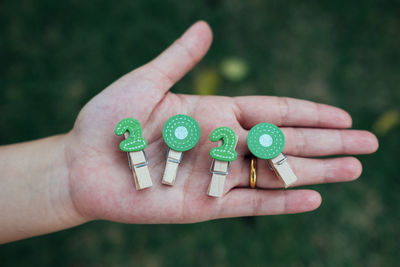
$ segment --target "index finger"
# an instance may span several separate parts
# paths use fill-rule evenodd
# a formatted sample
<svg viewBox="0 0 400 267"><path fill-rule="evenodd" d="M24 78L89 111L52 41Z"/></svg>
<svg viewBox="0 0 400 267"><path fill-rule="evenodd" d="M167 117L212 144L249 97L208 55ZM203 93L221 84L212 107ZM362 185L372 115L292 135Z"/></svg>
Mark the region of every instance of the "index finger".
<svg viewBox="0 0 400 267"><path fill-rule="evenodd" d="M331 128L350 128L352 124L351 116L345 111L339 108L333 106L312 102L310 101L284 97L264 96L246 96L233 98L237 109L236 114L239 122L243 128L248 129L261 122L267 122L275 124L279 126L295 126L308 127Z"/></svg>

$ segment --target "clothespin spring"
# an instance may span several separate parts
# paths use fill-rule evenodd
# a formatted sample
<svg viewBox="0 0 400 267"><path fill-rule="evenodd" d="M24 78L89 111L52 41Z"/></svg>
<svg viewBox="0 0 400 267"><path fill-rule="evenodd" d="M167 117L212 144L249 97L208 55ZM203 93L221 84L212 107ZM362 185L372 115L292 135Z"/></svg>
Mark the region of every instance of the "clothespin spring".
<svg viewBox="0 0 400 267"><path fill-rule="evenodd" d="M134 164L134 167L137 168L143 167L148 165L149 164L149 160L147 156L147 155L143 149L142 151L143 153L145 158L145 162ZM132 171L132 167L131 158L129 152L127 152L128 161L129 165L129 167Z"/></svg>
<svg viewBox="0 0 400 267"><path fill-rule="evenodd" d="M225 172L223 171L215 171L214 168L215 163L215 159L213 157L212 162L212 163L210 167L210 173L214 174L223 175L228 175L230 170L230 166L231 162L229 161L227 166L227 170Z"/></svg>

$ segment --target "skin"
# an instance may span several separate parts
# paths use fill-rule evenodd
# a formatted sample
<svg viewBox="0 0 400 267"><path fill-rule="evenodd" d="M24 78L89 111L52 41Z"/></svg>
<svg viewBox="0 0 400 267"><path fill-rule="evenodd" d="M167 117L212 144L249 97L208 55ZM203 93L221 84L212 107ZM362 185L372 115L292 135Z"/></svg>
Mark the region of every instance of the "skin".
<svg viewBox="0 0 400 267"><path fill-rule="evenodd" d="M350 181L359 177L362 170L360 162L352 156L323 159L312 158L322 156L367 154L377 150L378 144L376 137L367 131L349 130L353 121L348 113L339 108L307 101L288 98L264 96L235 97L184 95L174 94L167 91L199 62L206 53L212 41L212 32L205 22L197 22L165 51L151 62L127 74L112 84L91 100L81 111L72 130L68 133L30 142L0 147L0 214L0 239L2 243L51 232L99 219L130 223L189 223L227 217L296 213L310 211L319 207L322 199L318 192L311 190L283 190L283 183L268 169L265 161L258 160L257 178L257 189L249 189L249 153L246 142L247 134L250 128L260 122L274 123L283 130L286 140L285 152L298 180L292 187L323 183ZM199 143L190 151L185 152L174 186L161 185L161 179L165 165L165 152L167 148L162 138L162 128L167 119L176 114L186 114L198 121L202 132ZM125 153L119 150L119 143L124 139L114 135L114 129L119 120L132 116L141 123L148 145L145 150L150 160L149 167L154 186L137 192ZM220 198L213 198L206 195L211 176L209 172L210 163L209 150L216 145L208 140L209 135L216 127L230 126L240 138L237 148L238 158L231 166L231 170L225 185L225 195Z"/></svg>

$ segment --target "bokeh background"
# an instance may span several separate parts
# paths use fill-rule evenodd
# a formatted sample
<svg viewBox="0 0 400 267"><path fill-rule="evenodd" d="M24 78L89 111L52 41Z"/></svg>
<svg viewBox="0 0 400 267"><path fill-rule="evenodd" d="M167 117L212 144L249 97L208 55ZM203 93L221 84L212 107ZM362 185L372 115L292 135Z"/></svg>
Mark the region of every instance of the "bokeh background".
<svg viewBox="0 0 400 267"><path fill-rule="evenodd" d="M120 76L155 57L196 20L203 19L209 22L214 32L214 42L207 56L199 65L171 90L180 93L219 94L232 96L256 94L289 96L337 105L349 111L354 118L354 128L368 129L378 134L381 149L373 155L359 157L365 167L361 179L351 183L308 186L321 192L324 200L319 210L304 214L228 219L188 225L127 225L109 222L93 222L73 229L0 246L0 266L251 266L398 266L400 259L399 157L400 47L400 1L340 0L314 1L226 0L190 1L121 0L117 1L39 0L2 0L0 6L0 145L29 140L69 131L79 111L87 101Z"/></svg>

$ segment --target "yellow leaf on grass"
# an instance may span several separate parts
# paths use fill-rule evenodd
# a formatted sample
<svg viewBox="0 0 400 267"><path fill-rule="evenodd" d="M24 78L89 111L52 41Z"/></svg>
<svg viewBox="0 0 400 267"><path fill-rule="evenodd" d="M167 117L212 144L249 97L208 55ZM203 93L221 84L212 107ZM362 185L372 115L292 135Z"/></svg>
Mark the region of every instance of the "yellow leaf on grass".
<svg viewBox="0 0 400 267"><path fill-rule="evenodd" d="M374 124L372 129L376 134L381 135L381 136L386 134L399 123L400 117L399 111L394 109L386 111L382 114Z"/></svg>
<svg viewBox="0 0 400 267"><path fill-rule="evenodd" d="M220 84L221 79L216 69L207 69L202 71L197 74L194 80L195 93L201 95L210 95L215 94L216 91Z"/></svg>

